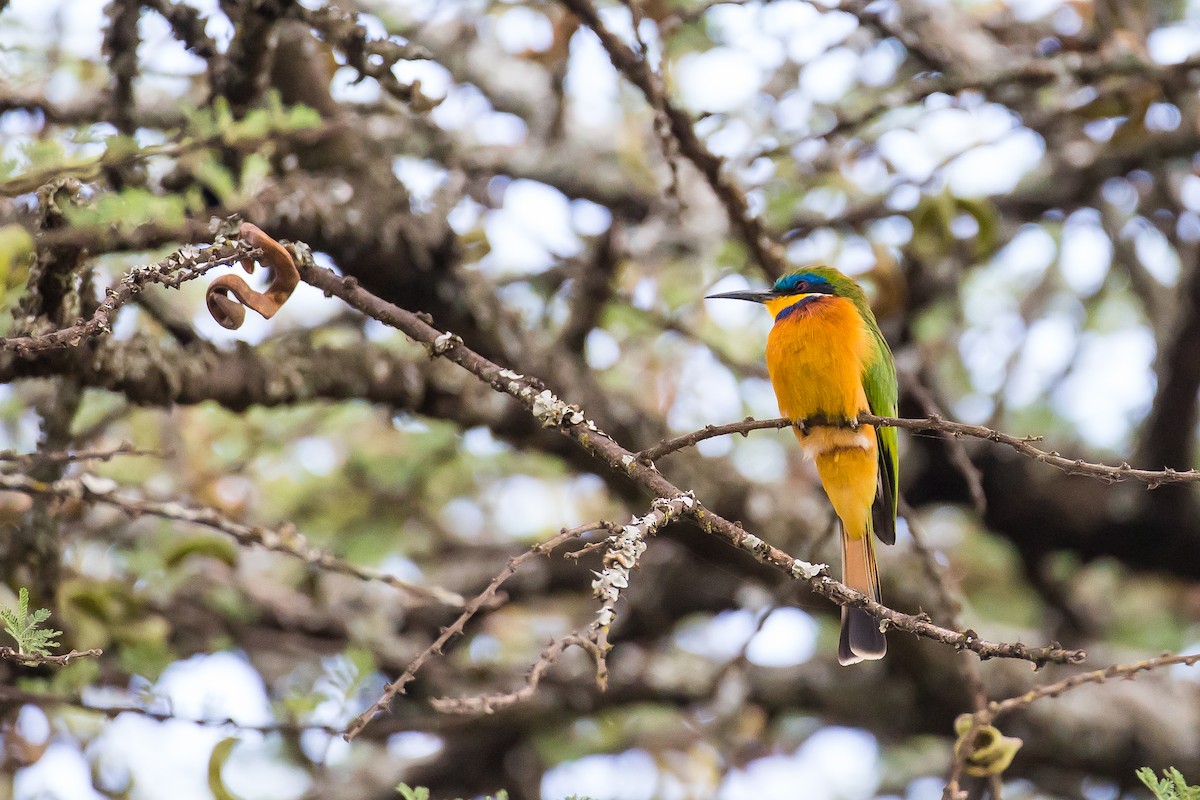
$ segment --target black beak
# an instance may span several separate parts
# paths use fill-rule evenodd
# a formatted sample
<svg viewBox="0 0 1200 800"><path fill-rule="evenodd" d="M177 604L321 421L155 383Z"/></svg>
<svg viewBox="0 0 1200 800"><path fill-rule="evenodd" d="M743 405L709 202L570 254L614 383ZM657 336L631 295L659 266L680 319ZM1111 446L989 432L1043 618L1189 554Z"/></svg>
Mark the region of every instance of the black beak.
<svg viewBox="0 0 1200 800"><path fill-rule="evenodd" d="M736 291L707 296L705 299L734 299L762 303L777 296L773 291Z"/></svg>

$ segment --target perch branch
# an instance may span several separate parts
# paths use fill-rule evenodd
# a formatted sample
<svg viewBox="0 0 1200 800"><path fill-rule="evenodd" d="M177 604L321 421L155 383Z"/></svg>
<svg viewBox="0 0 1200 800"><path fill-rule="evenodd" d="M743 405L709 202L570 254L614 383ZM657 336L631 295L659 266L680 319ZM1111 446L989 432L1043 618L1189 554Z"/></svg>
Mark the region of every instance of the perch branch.
<svg viewBox="0 0 1200 800"><path fill-rule="evenodd" d="M1125 462L1117 466L1088 462L1063 456L1056 451L1047 451L1034 446L1033 442L1041 441L1041 437L1031 436L1018 437L983 426L954 422L935 415L917 419L885 417L869 414L859 414L856 423L900 428L919 432L932 431L941 432L955 438L965 436L1003 444L1032 459L1050 465L1070 475L1085 475L1110 483L1133 480L1145 483L1150 490L1164 484L1200 482L1200 471L1193 469L1180 471L1169 468L1159 471L1134 468ZM707 426L697 431L666 440L637 454L638 461L645 464L710 438L733 434L747 434L751 431L795 427L802 431L808 428L821 426L842 427L856 427L850 421L813 417L795 421L784 418L758 420L751 418L738 422Z"/></svg>

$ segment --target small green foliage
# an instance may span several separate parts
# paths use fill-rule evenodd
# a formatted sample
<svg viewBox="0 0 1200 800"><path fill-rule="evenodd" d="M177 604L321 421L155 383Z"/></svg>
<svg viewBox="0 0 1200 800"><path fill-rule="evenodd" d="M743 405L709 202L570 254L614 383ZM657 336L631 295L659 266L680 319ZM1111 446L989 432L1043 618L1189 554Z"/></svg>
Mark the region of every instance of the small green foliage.
<svg viewBox="0 0 1200 800"><path fill-rule="evenodd" d="M1160 780L1152 769L1145 767L1136 772L1139 779L1154 793L1156 800L1200 800L1200 786L1190 786L1180 772L1174 767L1164 770L1164 777Z"/></svg>
<svg viewBox="0 0 1200 800"><path fill-rule="evenodd" d="M352 647L341 654L321 659L321 673L308 679L298 678L279 703L279 712L286 719L298 722L307 721L318 708L330 702L340 705L344 712L351 708L354 700L368 687L377 667L373 656L368 650Z"/></svg>
<svg viewBox="0 0 1200 800"><path fill-rule="evenodd" d="M24 285L27 278L29 265L34 252L34 241L31 235L23 226L14 223L0 227L0 304L4 301L8 291Z"/></svg>
<svg viewBox="0 0 1200 800"><path fill-rule="evenodd" d="M163 556L163 563L170 568L177 568L186 560L194 556L213 558L224 563L231 568L237 566L238 552L236 545L227 537L214 534L201 534L178 539L168 546Z"/></svg>
<svg viewBox="0 0 1200 800"><path fill-rule="evenodd" d="M238 796L232 793L225 784L222 774L222 770L232 753L234 747L238 742L237 737L230 737L217 742L210 755L207 773L209 788L215 800L239 800Z"/></svg>
<svg viewBox="0 0 1200 800"><path fill-rule="evenodd" d="M166 226L178 226L203 208L204 200L195 188L183 194L159 195L142 188L135 187L100 195L89 204L64 207L65 216L73 226L106 228L138 225L150 219Z"/></svg>
<svg viewBox="0 0 1200 800"><path fill-rule="evenodd" d="M429 800L430 793L427 787L411 787L404 783L400 783L396 788L396 790L404 800Z"/></svg>
<svg viewBox="0 0 1200 800"><path fill-rule="evenodd" d="M18 595L18 606L16 612L6 608L0 609L0 617L4 622L6 632L16 641L18 654L41 656L50 655L49 648L59 646L55 639L63 634L59 630L38 628L51 616L51 612L43 608L28 614L28 590L22 586Z"/></svg>
<svg viewBox="0 0 1200 800"><path fill-rule="evenodd" d="M320 127L321 121L320 114L313 109L303 105L285 106L277 92L270 92L266 99L265 107L252 109L239 119L234 116L227 100L223 97L218 97L210 104L191 113L188 118L187 131L191 136L204 140L220 140L229 145L253 143L266 140L276 133L283 133Z"/></svg>

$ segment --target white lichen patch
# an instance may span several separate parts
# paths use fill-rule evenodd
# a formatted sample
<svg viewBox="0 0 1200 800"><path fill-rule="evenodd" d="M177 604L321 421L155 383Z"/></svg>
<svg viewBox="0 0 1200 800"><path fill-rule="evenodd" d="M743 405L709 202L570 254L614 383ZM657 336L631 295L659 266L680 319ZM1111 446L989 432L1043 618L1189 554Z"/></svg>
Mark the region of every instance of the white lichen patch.
<svg viewBox="0 0 1200 800"><path fill-rule="evenodd" d="M463 340L457 335L449 331L446 331L435 338L432 347L432 352L436 355L442 355L455 346L463 344Z"/></svg>
<svg viewBox="0 0 1200 800"><path fill-rule="evenodd" d="M85 474L80 477L79 482L86 491L93 494L110 494L116 492L119 487L116 481L109 478L98 476L91 474Z"/></svg>
<svg viewBox="0 0 1200 800"><path fill-rule="evenodd" d="M545 427L558 427L565 423L574 424L580 424L587 421L581 409L577 406L565 403L549 390L545 389L533 396L531 412ZM532 390L522 390L519 394L523 397L528 397Z"/></svg>
<svg viewBox="0 0 1200 800"><path fill-rule="evenodd" d="M694 496L690 492L673 498L658 498L653 502L651 512L644 517L635 517L617 533L607 539L607 548L603 558L603 571L592 573L597 577L592 583L594 595L603 602L598 614L597 621L602 628L610 625L615 617L613 608L622 590L629 585L630 573L647 547L645 538L695 506Z"/></svg>
<svg viewBox="0 0 1200 800"><path fill-rule="evenodd" d="M622 589L628 587L630 570L636 566L638 560L647 547L644 538L643 526L647 526L647 520L635 517L630 523L622 528L621 532L609 538L608 547L603 558L604 570L597 573L592 585L594 595L605 603L601 615L607 608L611 613L611 607L617 600Z"/></svg>
<svg viewBox="0 0 1200 800"><path fill-rule="evenodd" d="M804 561L800 559L795 559L792 564L791 571L794 577L806 580L810 580L822 574L827 573L829 567L825 564L815 564Z"/></svg>
<svg viewBox="0 0 1200 800"><path fill-rule="evenodd" d="M740 546L753 552L756 552L764 547L765 543L759 538L751 534L745 533L740 542Z"/></svg>

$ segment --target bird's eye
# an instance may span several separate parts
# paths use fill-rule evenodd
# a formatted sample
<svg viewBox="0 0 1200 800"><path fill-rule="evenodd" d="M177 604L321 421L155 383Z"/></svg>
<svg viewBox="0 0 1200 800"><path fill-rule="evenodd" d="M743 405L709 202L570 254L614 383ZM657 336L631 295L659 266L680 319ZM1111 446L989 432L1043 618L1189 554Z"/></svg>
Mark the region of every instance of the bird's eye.
<svg viewBox="0 0 1200 800"><path fill-rule="evenodd" d="M808 285L806 281L801 281L796 285L796 289L797 293L805 293L808 289Z"/></svg>

